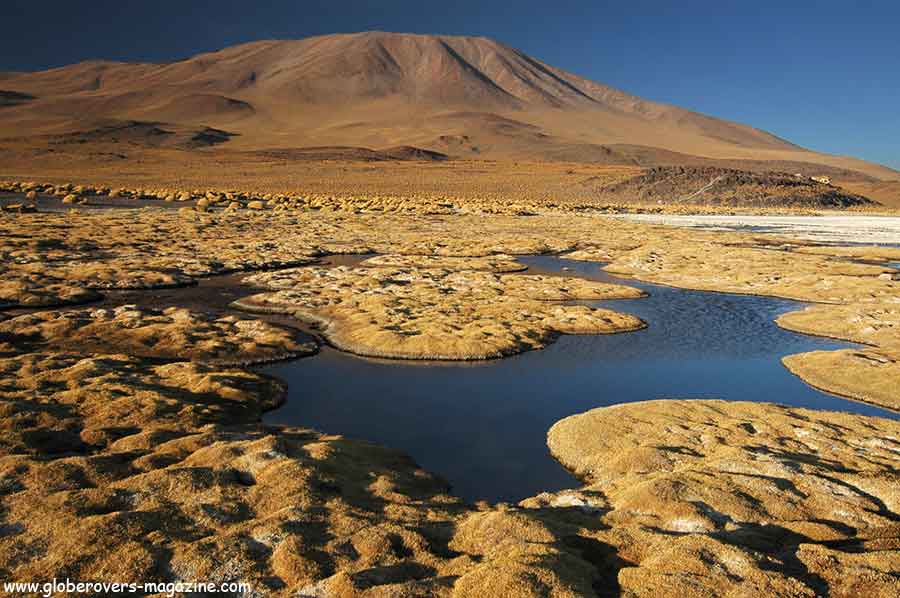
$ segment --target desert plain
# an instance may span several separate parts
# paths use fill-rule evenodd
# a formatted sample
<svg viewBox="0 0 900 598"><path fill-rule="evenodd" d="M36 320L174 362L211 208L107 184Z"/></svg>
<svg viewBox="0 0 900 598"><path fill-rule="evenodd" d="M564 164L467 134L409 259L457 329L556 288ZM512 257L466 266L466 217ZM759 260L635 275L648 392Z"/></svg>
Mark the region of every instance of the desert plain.
<svg viewBox="0 0 900 598"><path fill-rule="evenodd" d="M0 115L0 403L0 575L5 580L63 579L246 582L253 596L552 596L897 596L900 592L900 260L895 170L811 153L754 129L644 106L557 73L554 86L575 85L622 108L624 118L654 112L668 147L572 143L563 134L589 116L584 111L559 122L539 111L528 126L485 114L445 113L407 139L436 149L399 145L387 151L339 145L358 123L331 124L304 148L292 148L275 126L253 148L252 127L283 114L267 104L275 92L251 91L261 75L232 84L247 91L238 105L207 94L183 103L128 104L123 109L186 123L196 119L173 111L194 105L241 129L233 144L220 131L119 120L89 127L66 121L74 102L95 116L103 93L82 86L82 78L106 76L112 89L133 77L164 77L166 69L87 64L74 72L3 76L7 116ZM760 402L660 397L573 413L547 430L547 451L578 479L569 490L541 492L512 503L464 500L437 471L426 471L402 451L324 430L263 423L263 414L283 406L287 383L260 372L259 364L314 357L325 346L362 358L471 362L541 351L565 335L626 335L659 324L628 313L628 303L646 296L628 280L698 291L790 299L806 304L777 318L782 329L855 343L852 348L788 355L782 366L818 390L877 408L878 416L795 407L787 396ZM599 264L622 284L534 272L519 257L549 254ZM299 51L267 42L208 56L228 63ZM474 119L492 136L480 143L456 131L436 145L424 135ZM342 51L360 42L393 50L430 41L374 37L325 40ZM833 234L802 234L795 219L837 219ZM501 113L524 109L496 90L479 98ZM462 55L485 41L447 41ZM715 145L701 145L708 127L719 127ZM647 144L655 132L647 123L636 131ZM597 300L623 300L610 309L585 304ZM43 117L38 135L19 134ZM726 219L698 228L696 218ZM692 134L675 135L686 120Z"/></svg>

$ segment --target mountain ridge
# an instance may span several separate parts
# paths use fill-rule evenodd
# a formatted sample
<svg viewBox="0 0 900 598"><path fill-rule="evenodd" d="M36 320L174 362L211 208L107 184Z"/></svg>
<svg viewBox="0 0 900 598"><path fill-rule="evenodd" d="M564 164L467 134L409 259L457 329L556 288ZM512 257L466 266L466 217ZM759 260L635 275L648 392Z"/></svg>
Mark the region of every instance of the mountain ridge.
<svg viewBox="0 0 900 598"><path fill-rule="evenodd" d="M439 140L451 137L466 137L474 141L458 150L458 157L511 159L577 155L578 147L618 144L638 145L705 158L812 162L861 172L881 180L900 178L898 171L853 159L812 152L763 130L640 97L560 69L487 37L402 34L377 31L319 36L295 40L259 40L204 53L170 63L125 62L94 60L37 72L0 74L0 90L32 95L31 100L4 107L0 114L0 136L9 137L26 130L44 134L71 133L105 119L141 120L218 128L239 134L227 145L242 149L346 145L370 147L414 146L446 152Z"/></svg>

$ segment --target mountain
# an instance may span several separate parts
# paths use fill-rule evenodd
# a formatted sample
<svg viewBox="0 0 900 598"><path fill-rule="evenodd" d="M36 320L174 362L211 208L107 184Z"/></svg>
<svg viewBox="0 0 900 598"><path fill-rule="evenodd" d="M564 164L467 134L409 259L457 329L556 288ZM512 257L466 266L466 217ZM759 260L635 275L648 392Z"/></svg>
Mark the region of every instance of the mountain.
<svg viewBox="0 0 900 598"><path fill-rule="evenodd" d="M827 173L834 168L866 181L900 179L898 171L858 160L812 152L756 128L643 99L551 66L488 38L366 32L323 36L297 40L247 43L168 64L151 64L92 61L39 72L0 74L0 137L14 137L86 133L127 122L167 125L201 131L211 128L229 133L226 148L259 150L314 147L384 148L410 146L459 157L503 159L546 159L646 165L683 161L744 160L780 162L785 167Z"/></svg>

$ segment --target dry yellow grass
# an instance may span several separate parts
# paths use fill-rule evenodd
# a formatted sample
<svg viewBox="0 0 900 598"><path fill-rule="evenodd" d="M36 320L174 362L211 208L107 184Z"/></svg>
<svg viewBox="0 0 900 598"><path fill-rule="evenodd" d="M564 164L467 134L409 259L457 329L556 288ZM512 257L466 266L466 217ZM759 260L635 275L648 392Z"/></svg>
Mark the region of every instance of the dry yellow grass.
<svg viewBox="0 0 900 598"><path fill-rule="evenodd" d="M813 386L835 394L900 412L900 394L897 387L897 380L900 380L900 352L893 350L859 350L848 349L835 351L817 351L787 356L782 361L789 370Z"/></svg>
<svg viewBox="0 0 900 598"><path fill-rule="evenodd" d="M141 357L192 360L220 364L243 364L263 362L311 354L317 350L315 342L302 342L295 332L262 321L225 316L217 318L185 309L173 308L154 310L127 305L112 309L44 311L22 315L0 324L0 353L28 352L45 350L99 353L122 353Z"/></svg>
<svg viewBox="0 0 900 598"><path fill-rule="evenodd" d="M695 241L677 233L677 238L647 243L638 248L615 257L606 269L611 272L658 283L694 289L780 297L813 302L840 303L892 298L896 296L898 282L891 279L893 268L830 259L820 256L764 248L725 246L713 240Z"/></svg>
<svg viewBox="0 0 900 598"><path fill-rule="evenodd" d="M840 258L850 258L867 261L895 261L900 262L900 248L894 247L870 246L823 246L821 247L800 247L796 250L801 253L839 257Z"/></svg>
<svg viewBox="0 0 900 598"><path fill-rule="evenodd" d="M587 477L587 487L529 498L517 506L466 505L448 493L446 486L395 451L312 431L260 425L260 414L280 402L283 388L275 381L245 370L184 361L233 351L245 336L236 323L193 314L186 326L169 324L174 314L142 314L134 331L108 313L96 328L76 315L45 314L6 320L0 327L34 339L4 346L13 355L0 359L0 530L0 568L11 581L65 577L103 580L177 578L248 581L262 595L326 594L372 596L592 596L602 587L640 596L674 591L681 594L896 595L898 563L895 422L758 404L668 401L631 405L565 420L551 431L550 445L565 463ZM897 284L889 267L848 262L854 256L804 254L750 235L654 227L559 210L537 216L493 215L407 201L395 212L337 200L318 210L275 209L293 199L266 198L269 209L222 212L216 206L255 201L251 195L201 190L213 211L135 210L0 215L0 273L5 284L28 285L6 293L13 303L83 300L124 287L144 288L169 281L190 284L197 276L305 264L293 270L254 274L251 282L273 286L263 296L286 297L284 308L362 325L402 347L398 333L424 327L431 341L415 351L434 352L436 346L479 351L537 346L558 332L622 328L623 319L552 301L635 295L628 287L502 273L515 265L514 255L559 251L611 263L629 276L678 286L834 301L835 317L808 316L811 333L869 336L873 344L888 344ZM313 263L319 256L359 252L386 254L367 266L327 269ZM503 342L471 342L475 330L496 330ZM883 388L892 389L895 369L873 370ZM165 365L106 350L179 359ZM176 336L169 341L144 336L144 327ZM169 184L174 203L184 192ZM862 377L845 378L858 390Z"/></svg>
<svg viewBox="0 0 900 598"><path fill-rule="evenodd" d="M65 188L79 184L101 189L121 188L124 195L163 199L174 192L181 202L184 192L193 197L206 196L207 191L224 199L228 193L265 202L278 194L333 200L356 200L361 207L370 202L405 202L412 211L418 204L469 203L505 211L510 204L532 206L593 204L593 193L579 183L588 179L613 184L641 173L639 167L597 166L574 163L456 161L436 163L406 162L375 163L346 161L293 162L249 156L240 152L192 153L161 150L136 150L139 164L125 172L118 163L104 160L93 154L64 153L51 159L23 154L8 165L0 161L4 175L15 181L33 181Z"/></svg>
<svg viewBox="0 0 900 598"><path fill-rule="evenodd" d="M479 257L449 257L430 255L380 255L365 259L359 265L369 267L410 268L487 271L497 273L517 272L527 270L527 266L509 256L500 255Z"/></svg>
<svg viewBox="0 0 900 598"><path fill-rule="evenodd" d="M550 302L580 299L613 299L638 298L644 294L638 289L571 278L496 274L471 270L455 271L437 268L307 268L253 275L247 278L247 283L275 291L240 299L234 305L250 311L285 313L320 326L327 339L338 348L361 355L390 358L464 360L493 358L543 347L558 334L596 334L633 331L645 325L639 318L610 310L554 304Z"/></svg>
<svg viewBox="0 0 900 598"><path fill-rule="evenodd" d="M640 565L621 569L618 580L627 595L653 595L663 592L695 596L749 592L776 595L812 595L809 588L798 582L802 577L784 576L777 559L794 558L808 575L816 576L832 596L872 595L888 596L900 587L894 572L900 560L896 530L897 488L900 481L896 468L896 442L900 424L889 420L747 402L663 400L612 406L565 418L551 427L547 443L556 458L585 481L582 496L595 496L615 544L627 537L632 542L625 558ZM616 533L616 529L656 530L670 535L668 541ZM851 553L822 546L826 541L839 545L849 541L862 550ZM760 553L751 555L735 549L749 538ZM538 497L537 504L551 504L566 492Z"/></svg>
<svg viewBox="0 0 900 598"><path fill-rule="evenodd" d="M91 202L95 191L103 195L113 190L123 197L151 198L179 202L202 199L211 205L225 207L234 201L237 207L276 208L280 203L295 207L352 211L375 210L415 212L444 212L467 211L526 214L551 210L579 212L584 211L693 214L816 214L815 209L795 207L751 207L706 205L648 204L605 194L602 190L643 173L640 167L594 165L575 162L481 161L457 160L446 162L373 162L337 160L295 162L231 151L197 152L134 148L134 167L124 171L118 163L103 159L104 151L56 152L51 158L42 153L12 152L8 164L0 159L0 168L11 181L1 187L28 192L36 188L69 191L80 185ZM869 213L896 213L897 208L888 205L850 208Z"/></svg>
<svg viewBox="0 0 900 598"><path fill-rule="evenodd" d="M869 301L840 305L816 305L782 315L777 319L777 323L784 328L810 334L815 334L879 347L886 349L900 350L900 299L891 296L885 302Z"/></svg>
<svg viewBox="0 0 900 598"><path fill-rule="evenodd" d="M900 375L900 302L895 297L887 302L864 302L844 305L815 306L779 316L777 323L784 328L810 334L817 334L870 345L868 349L824 352L820 351L788 356L782 360L787 368L814 386L844 396L900 411L900 392L896 383Z"/></svg>

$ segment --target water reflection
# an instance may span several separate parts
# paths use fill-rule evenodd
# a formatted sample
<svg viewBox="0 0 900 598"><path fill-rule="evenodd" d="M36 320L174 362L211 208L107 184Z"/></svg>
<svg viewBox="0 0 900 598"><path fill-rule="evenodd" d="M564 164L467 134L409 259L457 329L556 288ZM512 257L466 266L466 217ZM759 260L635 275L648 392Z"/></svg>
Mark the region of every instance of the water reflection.
<svg viewBox="0 0 900 598"><path fill-rule="evenodd" d="M473 363L416 363L359 358L326 348L319 356L267 367L265 371L289 381L290 393L286 405L265 417L271 423L298 425L370 440L410 453L420 465L449 479L456 493L470 500L515 501L542 491L574 486L578 483L550 457L545 442L547 429L560 418L599 406L659 398L714 398L771 402L894 417L881 409L827 395L804 384L781 365L779 358L790 353L850 346L846 343L787 332L774 325L774 317L802 305L784 300L684 290L619 279L607 275L597 264L546 257L522 258L533 272L558 273L639 286L650 294L648 298L588 303L636 314L650 324L646 330L615 335L563 336L546 349L499 360Z"/></svg>

